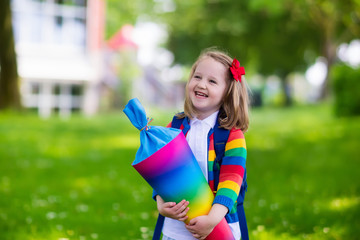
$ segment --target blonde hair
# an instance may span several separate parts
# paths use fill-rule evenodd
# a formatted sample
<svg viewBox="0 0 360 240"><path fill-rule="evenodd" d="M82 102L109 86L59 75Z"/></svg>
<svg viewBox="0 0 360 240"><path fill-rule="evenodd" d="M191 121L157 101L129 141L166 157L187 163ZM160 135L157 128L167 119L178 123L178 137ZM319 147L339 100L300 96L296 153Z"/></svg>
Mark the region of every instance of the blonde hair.
<svg viewBox="0 0 360 240"><path fill-rule="evenodd" d="M231 73L230 68L232 64L233 59L225 53L221 51L212 49L205 49L200 55L195 63L193 64L188 81L186 85L184 108L184 113L177 114L177 117L182 118L187 117L191 118L196 115L196 111L190 99L189 93L187 87L199 63L204 59L209 57L222 64L229 69L226 77L227 87L225 94L223 98L222 103L219 110L219 123L220 127L227 129L237 128L242 130L244 133L248 129L249 123L249 118L248 107L249 103L248 88L245 78L242 76L240 81L235 81Z"/></svg>

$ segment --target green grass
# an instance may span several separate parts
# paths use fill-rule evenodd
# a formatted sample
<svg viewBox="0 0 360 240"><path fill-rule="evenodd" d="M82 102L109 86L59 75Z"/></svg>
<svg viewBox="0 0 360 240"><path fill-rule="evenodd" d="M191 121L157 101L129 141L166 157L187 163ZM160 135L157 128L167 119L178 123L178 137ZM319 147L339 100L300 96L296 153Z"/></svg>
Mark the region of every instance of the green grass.
<svg viewBox="0 0 360 240"><path fill-rule="evenodd" d="M247 163L249 188L246 201L246 208L249 221L249 227L255 239L357 239L360 231L360 186L358 181L360 157L360 118L334 119L329 108L319 106L284 110L274 109L261 110L252 112L253 125L247 135L248 157Z"/></svg>
<svg viewBox="0 0 360 240"><path fill-rule="evenodd" d="M44 121L31 114L0 113L0 240L52 239L151 239L157 215L155 204L151 198L151 189L135 170L131 167L139 142L139 134L122 113L87 118L80 116L74 116L68 120L53 118ZM358 181L360 156L360 117L335 119L328 106L311 106L286 109L254 109L251 115L251 126L246 135L248 154L247 166L248 170L248 190L245 201L245 207L251 239L357 239L360 233L360 190ZM171 120L172 113L153 112L153 125L164 125Z"/></svg>

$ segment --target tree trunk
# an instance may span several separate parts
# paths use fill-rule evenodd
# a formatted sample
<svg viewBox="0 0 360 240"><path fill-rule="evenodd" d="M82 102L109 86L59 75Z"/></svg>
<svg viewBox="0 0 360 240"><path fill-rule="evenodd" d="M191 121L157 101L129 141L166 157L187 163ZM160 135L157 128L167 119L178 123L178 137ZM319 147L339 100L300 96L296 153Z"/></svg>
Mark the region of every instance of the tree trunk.
<svg viewBox="0 0 360 240"><path fill-rule="evenodd" d="M0 3L0 109L13 108L20 109L21 105L20 98L18 83L17 65L13 32L12 23L11 11L10 6L10 0L1 0Z"/></svg>
<svg viewBox="0 0 360 240"><path fill-rule="evenodd" d="M281 71L279 74L279 76L281 80L281 86L284 96L285 100L284 98L283 106L286 107L292 106L293 101L292 100L292 95L291 88L289 84L288 79L289 73L284 71Z"/></svg>
<svg viewBox="0 0 360 240"><path fill-rule="evenodd" d="M327 40L324 47L323 51L323 55L327 60L326 66L327 68L326 76L324 81L321 87L321 91L319 96L319 100L325 100L329 95L330 89L329 85L330 79L330 75L331 69L336 60L336 45L329 40Z"/></svg>

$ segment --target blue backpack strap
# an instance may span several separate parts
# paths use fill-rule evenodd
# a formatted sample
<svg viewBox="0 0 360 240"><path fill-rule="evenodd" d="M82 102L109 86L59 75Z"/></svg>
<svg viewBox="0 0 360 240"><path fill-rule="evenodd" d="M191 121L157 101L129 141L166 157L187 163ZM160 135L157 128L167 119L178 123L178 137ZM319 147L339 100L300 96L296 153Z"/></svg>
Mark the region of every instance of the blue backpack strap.
<svg viewBox="0 0 360 240"><path fill-rule="evenodd" d="M239 220L241 235L241 240L249 240L248 230L247 225L245 213L243 204L239 204L237 207L237 211Z"/></svg>
<svg viewBox="0 0 360 240"><path fill-rule="evenodd" d="M179 118L175 115L172 120L171 125L172 128L175 128L180 129L181 125L183 121L183 119L181 118Z"/></svg>
<svg viewBox="0 0 360 240"><path fill-rule="evenodd" d="M245 169L243 182L241 187L239 195L237 201L237 210L239 221L241 233L241 239L244 240L248 240L249 238L248 230L245 213L244 208L244 204L243 206L245 195L246 190L247 192L247 185L246 176L247 174Z"/></svg>
<svg viewBox="0 0 360 240"><path fill-rule="evenodd" d="M189 126L190 127L186 118L179 118L176 116L174 116L171 125L171 127L174 128L180 129L180 128L182 124L184 125L184 129L182 130L184 134L189 130ZM160 239L165 218L165 217L160 214L159 213L155 228L153 238L151 239L156 240L160 240Z"/></svg>
<svg viewBox="0 0 360 240"><path fill-rule="evenodd" d="M160 214L159 214L156 224L153 237L152 240L160 240L161 235L164 222L165 218L165 217Z"/></svg>
<svg viewBox="0 0 360 240"><path fill-rule="evenodd" d="M220 168L225 151L225 146L229 137L230 131L219 127L219 124L217 120L214 129L214 146L216 157L213 168L214 176L214 185L216 191L219 182ZM243 181L237 201L237 213L238 215L241 234L241 240L249 240L246 218L243 205L246 189L247 191L246 172L246 168L245 170L244 177Z"/></svg>
<svg viewBox="0 0 360 240"><path fill-rule="evenodd" d="M219 127L219 124L217 120L216 123L214 127L214 148L216 156L214 163L213 169L214 173L214 185L216 189L215 189L216 191L219 182L220 168L221 163L224 156L225 150L225 148L230 132L229 130L222 128Z"/></svg>
<svg viewBox="0 0 360 240"><path fill-rule="evenodd" d="M179 118L175 115L172 120L171 127L174 128L180 129L181 125L185 126L184 127L182 131L184 134L185 136L186 134L190 128L189 122L187 117L183 118Z"/></svg>

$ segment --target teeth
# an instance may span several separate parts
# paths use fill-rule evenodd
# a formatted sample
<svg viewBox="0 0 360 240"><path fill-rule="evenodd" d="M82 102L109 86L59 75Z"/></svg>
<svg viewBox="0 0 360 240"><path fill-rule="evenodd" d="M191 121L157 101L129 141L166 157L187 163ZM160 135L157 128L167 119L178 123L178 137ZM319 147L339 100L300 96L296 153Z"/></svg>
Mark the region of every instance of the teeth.
<svg viewBox="0 0 360 240"><path fill-rule="evenodd" d="M200 96L207 97L207 95L200 92L195 92L196 95Z"/></svg>

